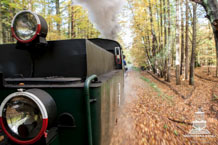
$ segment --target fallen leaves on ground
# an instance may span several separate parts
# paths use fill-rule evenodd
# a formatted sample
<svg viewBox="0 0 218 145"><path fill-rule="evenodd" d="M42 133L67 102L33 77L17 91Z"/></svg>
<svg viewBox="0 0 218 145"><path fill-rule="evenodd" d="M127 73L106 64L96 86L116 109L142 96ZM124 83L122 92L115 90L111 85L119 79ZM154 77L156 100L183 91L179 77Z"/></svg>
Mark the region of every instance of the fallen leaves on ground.
<svg viewBox="0 0 218 145"><path fill-rule="evenodd" d="M178 96L171 90L167 86L162 84L156 80L146 72L141 73L134 71L129 71L125 81L125 102L121 108L118 117L118 122L114 129L111 145L189 145L193 144L198 145L204 144L213 145L217 144L218 140L218 102L218 97L214 99L212 95L213 93L218 95L218 89L214 88L217 83L195 78L195 89L190 97L186 99L184 99ZM195 119L194 114L198 111L199 107L205 112L205 119L207 122L207 128L214 137L183 137L187 135L192 128L192 123ZM172 77L172 82L169 84L174 86L179 91L185 94L189 94L193 86L189 86L187 81L183 81L181 86L176 86L174 83L174 77ZM141 77L146 78L144 81Z"/></svg>

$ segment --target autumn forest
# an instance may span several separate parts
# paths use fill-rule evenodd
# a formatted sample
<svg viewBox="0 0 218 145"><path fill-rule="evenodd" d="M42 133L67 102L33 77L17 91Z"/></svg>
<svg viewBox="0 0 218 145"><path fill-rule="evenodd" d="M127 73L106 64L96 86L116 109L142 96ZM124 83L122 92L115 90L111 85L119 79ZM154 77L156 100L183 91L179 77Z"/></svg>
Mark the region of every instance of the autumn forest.
<svg viewBox="0 0 218 145"><path fill-rule="evenodd" d="M120 117L114 130L111 145L150 145L173 144L178 145L187 144L216 144L218 141L218 93L217 85L218 79L218 0L120 0L122 3L116 12L116 20L120 26L114 25L117 34L113 38L104 36L102 29L104 29L100 23L104 22L107 18L102 19L102 21L92 16L90 9L94 7L98 9L98 3L95 7L83 6L83 0L0 0L0 44L13 43L17 43L11 34L11 22L15 14L22 10L30 10L41 15L46 19L48 26L48 31L47 40L53 40L103 38L107 38L114 39L120 43L123 48L128 70L125 74L125 89L124 93L126 97L124 105L119 113ZM205 113L208 124L207 129L211 132L211 137L206 138L184 137L191 130L195 112L199 109ZM97 0L89 0L92 2L97 2ZM119 0L112 0L118 3ZM75 3L81 1L81 4Z"/></svg>
<svg viewBox="0 0 218 145"><path fill-rule="evenodd" d="M158 73L160 77L164 77L166 81L170 81L170 71L171 67L177 69L177 76L181 76L183 73L185 79L192 78L193 74L193 67L202 66L216 66L216 50L213 32L212 21L214 21L209 19L204 5L192 1L186 0L139 0L137 1L127 0L124 5L121 13L116 15L120 20L121 30L117 39L121 43L123 44L124 52L127 56L128 62L132 63L137 67L143 67L151 69L154 73ZM14 43L15 39L11 37L11 30L10 26L14 15L21 10L28 9L42 15L47 21L49 29L47 40L52 40L78 38L92 38L101 37L100 33L96 28L89 20L88 15L88 11L80 6L74 5L73 4L72 0L62 1L64 0L32 0L28 1L22 0L1 0L0 7L0 44L5 43ZM131 35L127 34L125 30L131 28ZM129 35L128 40L123 36ZM180 83L178 78L177 83L178 85ZM190 84L195 83L190 81Z"/></svg>

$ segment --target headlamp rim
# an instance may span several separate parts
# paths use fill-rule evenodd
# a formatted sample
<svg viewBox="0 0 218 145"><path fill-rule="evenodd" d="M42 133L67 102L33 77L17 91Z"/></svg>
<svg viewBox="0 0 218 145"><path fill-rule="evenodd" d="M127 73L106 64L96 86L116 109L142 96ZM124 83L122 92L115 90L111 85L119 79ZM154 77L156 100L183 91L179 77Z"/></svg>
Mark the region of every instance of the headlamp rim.
<svg viewBox="0 0 218 145"><path fill-rule="evenodd" d="M14 16L14 17L12 21L11 26L12 36L18 40L19 42L23 43L27 43L32 41L40 34L41 28L41 23L39 18L38 15L29 10L24 10L19 12ZM15 34L14 25L15 20L18 15L22 14L23 13L28 13L32 14L35 18L37 22L37 27L35 35L31 38L27 40L23 40L21 39Z"/></svg>
<svg viewBox="0 0 218 145"><path fill-rule="evenodd" d="M48 126L48 116L47 111L44 105L38 97L31 93L27 92L15 92L6 97L2 103L0 107L0 124L3 130L8 137L13 141L19 144L32 144L39 140L45 133ZM7 102L17 96L21 96L26 97L30 99L34 102L37 103L35 104L39 107L40 113L41 111L43 121L41 130L40 131L36 137L30 140L25 141L21 140L18 139L12 136L7 130L4 123L3 118L3 110Z"/></svg>

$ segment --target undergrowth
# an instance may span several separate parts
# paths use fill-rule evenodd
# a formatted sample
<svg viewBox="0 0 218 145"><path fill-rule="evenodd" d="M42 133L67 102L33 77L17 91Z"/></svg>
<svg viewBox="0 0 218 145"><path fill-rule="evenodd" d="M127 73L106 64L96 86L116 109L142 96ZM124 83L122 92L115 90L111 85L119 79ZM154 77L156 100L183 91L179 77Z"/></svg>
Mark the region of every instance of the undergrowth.
<svg viewBox="0 0 218 145"><path fill-rule="evenodd" d="M136 67L132 67L133 70L139 72L141 71L140 68Z"/></svg>
<svg viewBox="0 0 218 145"><path fill-rule="evenodd" d="M218 101L218 96L214 94L212 100L213 101Z"/></svg>
<svg viewBox="0 0 218 145"><path fill-rule="evenodd" d="M140 78L146 82L148 84L150 84L148 85L154 89L154 90L158 95L158 96L163 98L164 99L165 99L171 103L173 103L172 97L173 98L172 96L169 96L163 93L159 87L158 89L158 86L153 82L147 78L146 78L142 76Z"/></svg>

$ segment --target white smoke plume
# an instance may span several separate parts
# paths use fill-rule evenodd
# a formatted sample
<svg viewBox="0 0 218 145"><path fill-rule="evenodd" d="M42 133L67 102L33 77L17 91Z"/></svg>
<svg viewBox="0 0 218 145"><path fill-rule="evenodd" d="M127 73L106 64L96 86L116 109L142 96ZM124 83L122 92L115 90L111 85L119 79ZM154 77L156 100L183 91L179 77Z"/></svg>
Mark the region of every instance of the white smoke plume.
<svg viewBox="0 0 218 145"><path fill-rule="evenodd" d="M73 0L73 5L80 5L88 10L89 16L90 21L95 24L96 28L100 31L103 37L109 39L116 39L117 35L117 34L119 31L120 25L119 25L117 20L118 14L124 3L124 0Z"/></svg>

